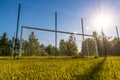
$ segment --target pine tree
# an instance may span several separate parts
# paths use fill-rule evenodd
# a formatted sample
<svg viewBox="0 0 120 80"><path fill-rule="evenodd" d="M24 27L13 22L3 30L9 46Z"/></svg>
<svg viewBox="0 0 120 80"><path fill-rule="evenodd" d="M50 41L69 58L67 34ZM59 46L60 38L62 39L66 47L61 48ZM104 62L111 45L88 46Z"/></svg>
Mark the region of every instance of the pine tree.
<svg viewBox="0 0 120 80"><path fill-rule="evenodd" d="M67 55L74 56L78 54L78 51L76 43L76 38L72 35L71 35L68 40L67 43Z"/></svg>
<svg viewBox="0 0 120 80"><path fill-rule="evenodd" d="M60 49L60 53L61 55L65 55L67 51L67 43L63 40L65 39L61 39L59 49Z"/></svg>
<svg viewBox="0 0 120 80"><path fill-rule="evenodd" d="M47 46L45 51L50 55L54 55L55 51L52 45L49 45Z"/></svg>
<svg viewBox="0 0 120 80"><path fill-rule="evenodd" d="M76 43L76 38L72 35L71 34L68 40L69 41L64 41L63 38L60 42L60 48L59 46L60 50L60 53L65 55L72 56L78 55L78 51Z"/></svg>
<svg viewBox="0 0 120 80"><path fill-rule="evenodd" d="M35 35L34 32L31 32L31 35L30 33L28 42L29 48L29 55L39 55L40 53L40 46L38 40Z"/></svg>
<svg viewBox="0 0 120 80"><path fill-rule="evenodd" d="M10 55L10 43L7 37L7 33L6 32L2 34L4 35L1 37L0 44L0 50L2 55Z"/></svg>

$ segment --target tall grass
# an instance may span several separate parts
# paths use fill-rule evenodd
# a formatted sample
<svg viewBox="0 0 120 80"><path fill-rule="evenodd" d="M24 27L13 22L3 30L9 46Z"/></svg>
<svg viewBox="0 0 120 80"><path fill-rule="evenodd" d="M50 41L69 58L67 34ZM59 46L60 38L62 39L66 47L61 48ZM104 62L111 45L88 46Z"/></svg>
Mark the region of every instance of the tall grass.
<svg viewBox="0 0 120 80"><path fill-rule="evenodd" d="M14 59L9 57L7 58L8 57L4 57L6 58L0 57L0 80L120 80L120 57L108 57L107 59L101 58L96 59L92 57L84 58L85 59L81 58L63 57L53 57L55 56L47 57L39 57L34 56L30 57L23 57L19 60Z"/></svg>

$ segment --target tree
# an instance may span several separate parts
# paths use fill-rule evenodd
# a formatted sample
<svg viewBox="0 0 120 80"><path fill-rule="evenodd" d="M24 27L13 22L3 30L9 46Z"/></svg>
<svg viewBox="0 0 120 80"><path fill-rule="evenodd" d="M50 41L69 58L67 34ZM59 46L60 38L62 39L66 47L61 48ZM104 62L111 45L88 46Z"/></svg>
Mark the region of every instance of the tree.
<svg viewBox="0 0 120 80"><path fill-rule="evenodd" d="M78 51L76 43L76 39L73 35L73 33L69 38L67 42L67 55L74 56L78 54Z"/></svg>
<svg viewBox="0 0 120 80"><path fill-rule="evenodd" d="M105 45L104 43L106 51L106 55L111 55L112 53L112 47L113 49L112 40L111 42L110 37L105 36L105 39L104 37Z"/></svg>
<svg viewBox="0 0 120 80"><path fill-rule="evenodd" d="M50 55L55 55L55 50L58 51L58 49L57 49L53 46L52 45L44 46L44 44L39 44L38 39L35 37L34 32L31 32L31 35L30 33L28 41L26 40L24 40L22 45L23 45L24 56L25 55L30 55L28 56L34 55L45 56L49 54Z"/></svg>
<svg viewBox="0 0 120 80"><path fill-rule="evenodd" d="M60 49L60 53L61 55L65 55L67 52L67 42L66 42L62 39L61 38L59 49Z"/></svg>
<svg viewBox="0 0 120 80"><path fill-rule="evenodd" d="M111 42L113 47L112 48L112 55L120 55L120 43L117 38L114 38Z"/></svg>
<svg viewBox="0 0 120 80"><path fill-rule="evenodd" d="M40 48L40 54L41 56L45 56L49 54L45 51L46 48L43 43L42 45L41 43Z"/></svg>
<svg viewBox="0 0 120 80"><path fill-rule="evenodd" d="M60 50L60 53L65 55L72 56L78 55L78 51L76 43L76 40L74 36L72 35L71 34L68 40L69 41L64 41L63 38L60 42L60 48L59 46Z"/></svg>
<svg viewBox="0 0 120 80"><path fill-rule="evenodd" d="M23 55L30 55L29 52L30 54L29 47L29 42L25 40L24 39L22 45L24 46L22 47Z"/></svg>
<svg viewBox="0 0 120 80"><path fill-rule="evenodd" d="M85 48L85 41L82 41L81 52L82 57L83 56L88 55L86 54L87 48Z"/></svg>
<svg viewBox="0 0 120 80"><path fill-rule="evenodd" d="M88 39L84 39L86 40L82 42L82 51L84 54L82 55L87 56L95 55L95 51L96 53L95 48L95 43L93 39L91 38L86 38ZM83 45L83 43L84 43L84 44Z"/></svg>
<svg viewBox="0 0 120 80"><path fill-rule="evenodd" d="M47 45L45 51L50 55L55 55L53 56L59 55L59 51L57 47L56 49L56 47L51 45L50 43L48 46Z"/></svg>
<svg viewBox="0 0 120 80"><path fill-rule="evenodd" d="M3 33L3 35L0 40L0 51L2 55L10 55L10 43L7 37L7 33L5 33L7 32Z"/></svg>
<svg viewBox="0 0 120 80"><path fill-rule="evenodd" d="M60 52L58 48L54 46L53 45L54 54L55 56L60 55L62 54L59 54Z"/></svg>
<svg viewBox="0 0 120 80"><path fill-rule="evenodd" d="M45 50L49 55L54 55L55 51L52 45L48 45Z"/></svg>
<svg viewBox="0 0 120 80"><path fill-rule="evenodd" d="M95 32L93 32L94 39L95 39L97 43L99 56L110 55L114 54L113 53L113 47L116 43L116 40L111 40L110 41L111 37L105 36L103 32L103 36L101 37L102 36L97 36L99 35ZM114 49L116 49L115 47Z"/></svg>
<svg viewBox="0 0 120 80"><path fill-rule="evenodd" d="M94 40L93 39L88 38L84 42L82 42L82 52L85 53L84 55L87 55L87 52L88 54L93 55L95 52L95 43L94 40L96 41L97 47L98 48L98 54L99 56L104 56L105 55L104 50L106 50L107 53L110 52L111 49L111 44L108 38L107 38L107 36L104 37L104 43L103 43L103 37L100 36L98 35L97 32L93 32L93 37L94 37ZM104 43L106 43L104 44ZM83 44L84 43L84 44Z"/></svg>
<svg viewBox="0 0 120 80"><path fill-rule="evenodd" d="M30 32L32 33L29 35L28 43L29 49L29 55L39 55L40 53L40 46L38 40L35 35L34 32Z"/></svg>
<svg viewBox="0 0 120 80"><path fill-rule="evenodd" d="M93 39L91 38L87 38L86 40L85 38L84 45L85 45L84 49L83 49L86 54L86 55L91 56L91 55L95 55L96 50L95 49L95 43Z"/></svg>
<svg viewBox="0 0 120 80"><path fill-rule="evenodd" d="M9 39L10 47L10 53L12 53L13 49L12 41L10 40Z"/></svg>

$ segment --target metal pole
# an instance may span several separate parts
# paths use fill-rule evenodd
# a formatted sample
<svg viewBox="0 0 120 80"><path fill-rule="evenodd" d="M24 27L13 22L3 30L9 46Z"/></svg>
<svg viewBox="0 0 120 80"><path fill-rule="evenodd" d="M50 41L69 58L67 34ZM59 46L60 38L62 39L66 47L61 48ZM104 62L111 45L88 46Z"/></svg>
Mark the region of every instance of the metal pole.
<svg viewBox="0 0 120 80"><path fill-rule="evenodd" d="M19 54L19 58L21 58L22 50L22 42L23 32L23 28L22 26L21 31L20 42L20 49Z"/></svg>
<svg viewBox="0 0 120 80"><path fill-rule="evenodd" d="M85 45L84 40L84 31L83 22L83 18L81 18L81 23L82 31L83 43L83 47L85 47L85 46L84 43ZM84 50L83 53L84 55ZM85 53L85 55L86 55L86 54Z"/></svg>
<svg viewBox="0 0 120 80"><path fill-rule="evenodd" d="M83 42L84 40L84 31L83 22L83 18L81 18L81 22L82 32Z"/></svg>
<svg viewBox="0 0 120 80"><path fill-rule="evenodd" d="M103 31L103 27L102 29L102 33L103 39L103 50L105 55L105 59L107 55L106 50L105 39L105 35Z"/></svg>
<svg viewBox="0 0 120 80"><path fill-rule="evenodd" d="M119 42L119 35L117 25L116 27L116 31L118 39Z"/></svg>
<svg viewBox="0 0 120 80"><path fill-rule="evenodd" d="M57 12L55 12L55 46L57 49ZM55 54L57 52L55 48Z"/></svg>
<svg viewBox="0 0 120 80"><path fill-rule="evenodd" d="M17 50L17 46L16 45L17 45L17 41L18 33L19 26L20 14L21 4L19 4L18 8L18 12L17 23L16 34L15 45L15 50ZM15 58L15 54L14 52L14 56Z"/></svg>
<svg viewBox="0 0 120 80"><path fill-rule="evenodd" d="M15 43L15 34L14 32L13 43L12 47L13 45L12 53L12 57L14 53Z"/></svg>
<svg viewBox="0 0 120 80"><path fill-rule="evenodd" d="M20 14L21 4L19 4L18 11L17 23L16 34L16 39L18 35L19 24L20 16Z"/></svg>

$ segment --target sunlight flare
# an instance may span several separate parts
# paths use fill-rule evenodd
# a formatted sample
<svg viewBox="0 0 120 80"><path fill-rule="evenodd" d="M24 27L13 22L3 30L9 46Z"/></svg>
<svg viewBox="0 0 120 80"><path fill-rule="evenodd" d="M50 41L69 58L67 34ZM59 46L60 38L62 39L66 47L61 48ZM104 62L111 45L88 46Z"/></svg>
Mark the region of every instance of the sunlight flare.
<svg viewBox="0 0 120 80"><path fill-rule="evenodd" d="M93 19L92 23L94 24L94 27L96 31L101 31L102 27L104 30L109 30L111 26L113 23L113 15L109 13L110 14L106 13L98 13L100 14L96 14Z"/></svg>

